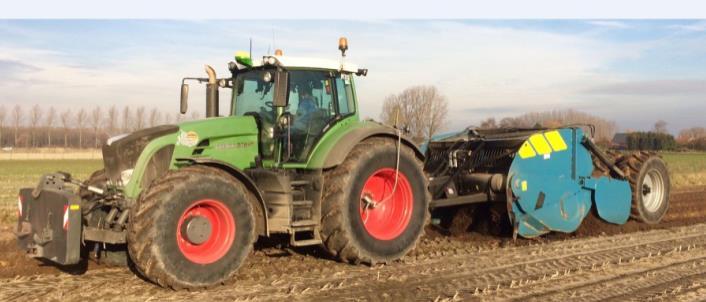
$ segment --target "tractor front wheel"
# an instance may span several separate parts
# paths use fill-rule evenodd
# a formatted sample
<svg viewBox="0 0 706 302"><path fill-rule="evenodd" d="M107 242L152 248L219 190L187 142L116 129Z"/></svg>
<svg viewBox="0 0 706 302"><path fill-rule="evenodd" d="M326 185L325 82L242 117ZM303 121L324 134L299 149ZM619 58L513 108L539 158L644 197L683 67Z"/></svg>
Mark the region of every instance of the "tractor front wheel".
<svg viewBox="0 0 706 302"><path fill-rule="evenodd" d="M244 185L225 172L215 168L199 166L192 166L169 172L160 179L153 182L148 190L144 192L130 214L128 229L128 248L130 256L136 267L145 277L162 286L176 289L187 288L202 288L226 282L236 272L252 249L256 238L255 229L255 219L251 205L255 197Z"/></svg>
<svg viewBox="0 0 706 302"><path fill-rule="evenodd" d="M409 147L403 145L399 146L399 170L397 163L398 150L397 141L389 139L373 138L361 142L352 150L343 163L325 174L324 196L322 203L322 222L321 233L326 250L341 260L353 263L386 263L400 258L414 248L422 234L429 216L427 182L422 170L422 164Z"/></svg>

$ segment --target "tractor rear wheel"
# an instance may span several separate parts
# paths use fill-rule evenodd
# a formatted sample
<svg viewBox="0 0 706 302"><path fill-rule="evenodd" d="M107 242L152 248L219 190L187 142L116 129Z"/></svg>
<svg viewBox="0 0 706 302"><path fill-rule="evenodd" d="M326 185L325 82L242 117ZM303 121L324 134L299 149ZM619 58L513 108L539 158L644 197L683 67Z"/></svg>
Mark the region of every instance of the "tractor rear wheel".
<svg viewBox="0 0 706 302"><path fill-rule="evenodd" d="M399 146L399 173L396 173L398 148L396 140L377 138L372 138L359 143L348 155L342 164L326 173L322 209L322 222L321 233L325 249L330 253L343 261L372 264L388 262L399 259L415 247L429 218L428 203L430 198L427 188L427 181L422 170L422 163L415 155L411 149L403 145Z"/></svg>
<svg viewBox="0 0 706 302"><path fill-rule="evenodd" d="M669 207L670 181L669 175L664 161L658 156L652 153L642 151L624 157L617 164L622 170L627 172L627 176L631 186L633 196L632 197L631 217L648 224L655 224L659 223L666 213Z"/></svg>
<svg viewBox="0 0 706 302"><path fill-rule="evenodd" d="M152 281L162 286L176 289L187 288L202 288L222 283L230 279L241 265L252 249L256 238L255 229L255 219L251 205L255 197L244 185L225 172L215 168L200 166L192 166L169 172L151 184L148 190L143 192L135 207L131 210L128 227L128 250L131 258L139 272Z"/></svg>

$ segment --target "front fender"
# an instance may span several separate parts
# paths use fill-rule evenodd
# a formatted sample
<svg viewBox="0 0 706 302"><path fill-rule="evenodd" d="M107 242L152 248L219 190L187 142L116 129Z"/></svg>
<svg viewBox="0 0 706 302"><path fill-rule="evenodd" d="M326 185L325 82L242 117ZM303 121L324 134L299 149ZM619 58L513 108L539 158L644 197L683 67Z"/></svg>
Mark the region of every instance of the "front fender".
<svg viewBox="0 0 706 302"><path fill-rule="evenodd" d="M141 192L141 186L144 176L145 171L150 159L160 150L164 147L174 144L179 133L172 133L152 140L143 150L138 159L133 169L132 175L129 181L125 186L124 191L125 196L135 201ZM173 158L169 160L173 164Z"/></svg>

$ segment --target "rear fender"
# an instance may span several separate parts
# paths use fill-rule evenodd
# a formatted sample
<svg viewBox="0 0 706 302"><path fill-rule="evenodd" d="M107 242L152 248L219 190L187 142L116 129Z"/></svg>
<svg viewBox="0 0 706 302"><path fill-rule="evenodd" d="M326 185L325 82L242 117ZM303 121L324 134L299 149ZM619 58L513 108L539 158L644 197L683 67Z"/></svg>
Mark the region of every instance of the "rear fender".
<svg viewBox="0 0 706 302"><path fill-rule="evenodd" d="M326 156L323 164L323 168L330 168L341 164L353 148L360 142L366 139L374 137L384 137L396 140L398 139L397 129L379 124L381 125L374 127L362 127L352 130L340 138L335 145L335 148L332 148ZM423 154L413 141L403 135L402 134L401 139L402 144L412 149L418 158L423 161L425 156Z"/></svg>

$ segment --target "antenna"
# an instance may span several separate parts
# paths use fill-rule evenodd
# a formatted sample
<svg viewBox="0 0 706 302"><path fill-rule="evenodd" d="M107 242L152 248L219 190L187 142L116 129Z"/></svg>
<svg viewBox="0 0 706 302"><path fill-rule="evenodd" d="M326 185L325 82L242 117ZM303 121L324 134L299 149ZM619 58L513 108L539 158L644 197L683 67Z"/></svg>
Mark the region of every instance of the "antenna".
<svg viewBox="0 0 706 302"><path fill-rule="evenodd" d="M252 39L250 36L249 41L249 55L251 60L253 59L252 54Z"/></svg>
<svg viewBox="0 0 706 302"><path fill-rule="evenodd" d="M272 30L272 48L274 49L278 49L276 48L275 37L275 32L273 28Z"/></svg>

